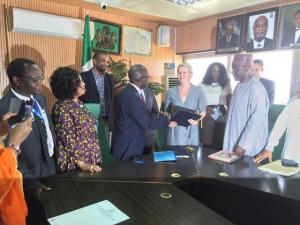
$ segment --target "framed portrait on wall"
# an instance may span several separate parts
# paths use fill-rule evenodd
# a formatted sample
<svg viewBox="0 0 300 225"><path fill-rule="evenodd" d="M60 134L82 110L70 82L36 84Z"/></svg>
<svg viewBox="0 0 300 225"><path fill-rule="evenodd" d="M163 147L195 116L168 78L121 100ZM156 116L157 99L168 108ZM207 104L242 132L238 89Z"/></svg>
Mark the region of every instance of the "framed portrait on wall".
<svg viewBox="0 0 300 225"><path fill-rule="evenodd" d="M264 10L253 12L246 14L246 21L244 43L244 50L249 52L254 51L260 51L271 50L275 48L277 29L278 11L278 7L276 8L272 8Z"/></svg>
<svg viewBox="0 0 300 225"><path fill-rule="evenodd" d="M151 56L152 52L152 31L150 30L142 29L137 27L125 26L123 28L124 45L123 49L125 54L143 55L147 56Z"/></svg>
<svg viewBox="0 0 300 225"><path fill-rule="evenodd" d="M278 48L300 48L300 2L299 4L289 5L281 7L280 12L279 22L278 41L278 45L277 43Z"/></svg>
<svg viewBox="0 0 300 225"><path fill-rule="evenodd" d="M122 29L120 25L100 20L94 18L90 18L90 31L93 36L91 41L92 49L97 51L98 50L108 52L114 54L120 54L121 50L122 33Z"/></svg>
<svg viewBox="0 0 300 225"><path fill-rule="evenodd" d="M240 51L242 46L243 35L244 15L240 15L236 16L219 19L217 22L217 29L216 48L216 53L231 53Z"/></svg>

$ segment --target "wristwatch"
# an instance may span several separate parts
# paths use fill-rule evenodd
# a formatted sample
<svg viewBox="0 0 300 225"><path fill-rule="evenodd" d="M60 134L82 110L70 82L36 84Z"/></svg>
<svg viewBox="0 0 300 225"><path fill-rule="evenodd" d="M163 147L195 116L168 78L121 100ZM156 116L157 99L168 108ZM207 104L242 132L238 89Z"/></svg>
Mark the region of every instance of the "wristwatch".
<svg viewBox="0 0 300 225"><path fill-rule="evenodd" d="M9 144L8 148L9 147L12 148L16 151L18 155L21 153L20 146L15 144Z"/></svg>

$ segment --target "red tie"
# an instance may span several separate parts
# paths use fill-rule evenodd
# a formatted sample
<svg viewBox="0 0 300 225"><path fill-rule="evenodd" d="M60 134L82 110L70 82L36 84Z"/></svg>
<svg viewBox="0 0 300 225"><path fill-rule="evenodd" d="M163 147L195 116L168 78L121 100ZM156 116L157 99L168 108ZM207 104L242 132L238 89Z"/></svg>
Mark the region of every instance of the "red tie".
<svg viewBox="0 0 300 225"><path fill-rule="evenodd" d="M142 94L141 92L140 96L143 102L145 103L145 100L143 95Z"/></svg>

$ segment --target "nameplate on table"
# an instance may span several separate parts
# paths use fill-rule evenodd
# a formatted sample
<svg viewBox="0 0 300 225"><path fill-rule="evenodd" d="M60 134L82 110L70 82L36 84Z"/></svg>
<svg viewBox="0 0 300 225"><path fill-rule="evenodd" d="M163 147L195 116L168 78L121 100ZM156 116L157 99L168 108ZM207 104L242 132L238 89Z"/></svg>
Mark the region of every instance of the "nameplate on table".
<svg viewBox="0 0 300 225"><path fill-rule="evenodd" d="M176 161L176 157L173 151L162 151L160 152L153 152L154 162L161 162Z"/></svg>
<svg viewBox="0 0 300 225"><path fill-rule="evenodd" d="M85 224L92 225L112 225L117 224L130 218L116 207L108 200L105 200L100 202L66 213L55 217L49 218L48 220L51 225L81 225Z"/></svg>
<svg viewBox="0 0 300 225"><path fill-rule="evenodd" d="M232 153L227 152L222 150L222 151L217 152L209 155L208 157L215 160L228 163L232 163L242 158Z"/></svg>

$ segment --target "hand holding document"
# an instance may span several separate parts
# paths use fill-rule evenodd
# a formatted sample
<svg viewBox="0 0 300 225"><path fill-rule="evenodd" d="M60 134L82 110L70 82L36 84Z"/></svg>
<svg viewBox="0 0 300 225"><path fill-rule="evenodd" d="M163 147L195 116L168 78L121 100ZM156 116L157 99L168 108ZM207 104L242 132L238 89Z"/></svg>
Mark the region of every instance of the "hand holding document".
<svg viewBox="0 0 300 225"><path fill-rule="evenodd" d="M171 113L172 116L170 121L176 122L178 126L179 125L182 126L187 127L190 125L195 125L194 122L199 120L201 116L194 110L190 109L175 105L171 105L170 107Z"/></svg>

